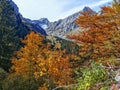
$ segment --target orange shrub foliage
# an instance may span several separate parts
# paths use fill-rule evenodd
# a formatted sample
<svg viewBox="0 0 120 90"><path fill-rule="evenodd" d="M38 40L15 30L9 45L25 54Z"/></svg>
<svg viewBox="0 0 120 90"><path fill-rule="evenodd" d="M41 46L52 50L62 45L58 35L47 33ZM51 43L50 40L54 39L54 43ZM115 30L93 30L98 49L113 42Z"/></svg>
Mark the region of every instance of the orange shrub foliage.
<svg viewBox="0 0 120 90"><path fill-rule="evenodd" d="M13 72L14 70L16 75L17 74L27 77L29 77L34 76L37 80L39 77L43 77L44 79L44 83L45 81L48 85L51 84L46 82L51 82L55 84L56 85L65 85L69 84L72 80L71 75L72 75L72 71L70 67L70 61L69 63L70 57L70 56L65 54L65 52L60 50L51 50L49 46L51 45L47 44L43 44L44 37L39 36L41 35L36 34L33 32L32 32L25 38L26 39L21 41L26 45L18 51L16 53L16 57L13 57L12 60L13 65L11 69Z"/></svg>
<svg viewBox="0 0 120 90"><path fill-rule="evenodd" d="M79 17L76 21L77 24L83 29L84 29L83 31L79 33L74 35L71 35L67 38L72 39L74 39L75 42L80 43L80 44L82 47L81 52L80 50L80 55L83 56L87 57L87 59L94 59L96 60L102 58L119 57L120 57L120 27L120 18L118 12L115 11L115 8L110 8L112 7L104 6L106 7L102 7L101 11L98 13L93 14L89 12L82 13L83 15Z"/></svg>

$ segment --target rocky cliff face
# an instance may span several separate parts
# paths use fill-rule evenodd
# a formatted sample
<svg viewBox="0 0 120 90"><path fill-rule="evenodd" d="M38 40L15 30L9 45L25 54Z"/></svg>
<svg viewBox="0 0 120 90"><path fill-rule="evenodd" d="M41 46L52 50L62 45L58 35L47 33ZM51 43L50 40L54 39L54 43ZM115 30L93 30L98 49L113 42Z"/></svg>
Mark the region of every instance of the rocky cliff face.
<svg viewBox="0 0 120 90"><path fill-rule="evenodd" d="M46 28L46 32L50 35L62 37L68 32L74 29L78 28L79 27L75 24L74 20L75 22L76 18L80 15L79 11L78 13L76 13L64 19L59 20L54 22L52 22L49 24L47 30Z"/></svg>
<svg viewBox="0 0 120 90"><path fill-rule="evenodd" d="M75 21L81 14L80 15L81 10L80 12L78 12L72 15L67 17L64 19L59 20L54 22L52 22L49 24L47 30L46 28L46 32L50 35L57 36L64 38L66 37L66 33L67 34L71 31L75 30L80 29L75 23ZM84 11L82 12L90 11L95 12L93 10L88 7L84 7L82 11Z"/></svg>
<svg viewBox="0 0 120 90"><path fill-rule="evenodd" d="M50 23L48 19L46 18L42 18L38 20L34 20L31 22L40 26L44 29L48 28L48 26Z"/></svg>
<svg viewBox="0 0 120 90"><path fill-rule="evenodd" d="M29 28L29 29L34 31L43 35L47 35L46 31L42 28L40 24L36 22L33 22L32 20L25 18L21 17L22 21L22 23L25 23L23 24Z"/></svg>

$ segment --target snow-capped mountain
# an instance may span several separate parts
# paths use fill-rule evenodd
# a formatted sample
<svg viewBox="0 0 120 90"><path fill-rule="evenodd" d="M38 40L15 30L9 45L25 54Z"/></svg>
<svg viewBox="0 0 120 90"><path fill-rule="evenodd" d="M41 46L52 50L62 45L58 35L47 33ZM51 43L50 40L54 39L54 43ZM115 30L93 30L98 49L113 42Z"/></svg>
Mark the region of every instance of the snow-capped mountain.
<svg viewBox="0 0 120 90"><path fill-rule="evenodd" d="M42 18L38 20L33 20L32 23L38 24L40 26L44 29L47 29L49 24L50 24L49 20L46 18Z"/></svg>

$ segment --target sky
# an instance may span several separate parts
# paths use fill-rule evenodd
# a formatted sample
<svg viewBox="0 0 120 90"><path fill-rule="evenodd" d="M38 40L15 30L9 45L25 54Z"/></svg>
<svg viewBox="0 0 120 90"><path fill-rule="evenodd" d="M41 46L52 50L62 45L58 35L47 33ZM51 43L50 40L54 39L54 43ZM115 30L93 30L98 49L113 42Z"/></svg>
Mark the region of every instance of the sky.
<svg viewBox="0 0 120 90"><path fill-rule="evenodd" d="M13 0L17 5L19 8L20 13L24 16L22 17L28 18L33 20L37 20L41 18L48 18L49 21L57 21L58 19L62 19L77 12L81 10L86 6L88 6L94 10L99 10L98 6L99 7L100 7L104 5L109 4L109 2L113 1L111 0Z"/></svg>

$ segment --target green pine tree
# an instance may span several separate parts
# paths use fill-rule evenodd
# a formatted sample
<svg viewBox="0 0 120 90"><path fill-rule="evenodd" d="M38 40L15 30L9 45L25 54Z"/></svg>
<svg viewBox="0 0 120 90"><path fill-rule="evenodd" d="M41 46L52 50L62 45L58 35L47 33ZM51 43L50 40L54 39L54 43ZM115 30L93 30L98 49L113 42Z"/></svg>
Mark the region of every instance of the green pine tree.
<svg viewBox="0 0 120 90"><path fill-rule="evenodd" d="M10 59L12 55L13 57L13 52L17 50L19 47L20 41L18 37L16 36L16 32L15 28L17 24L16 23L16 18L15 16L16 14L13 7L11 6L9 1L7 0L0 0L0 67L1 67L6 70L9 71L7 70L11 67L11 63Z"/></svg>

